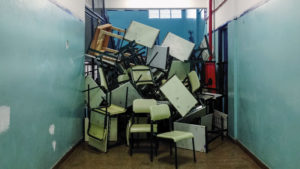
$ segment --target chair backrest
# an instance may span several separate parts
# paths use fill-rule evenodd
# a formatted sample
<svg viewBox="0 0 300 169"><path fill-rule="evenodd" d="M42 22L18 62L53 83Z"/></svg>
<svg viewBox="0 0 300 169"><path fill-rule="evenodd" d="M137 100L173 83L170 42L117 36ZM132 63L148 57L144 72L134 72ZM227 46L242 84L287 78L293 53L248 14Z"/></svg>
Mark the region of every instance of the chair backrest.
<svg viewBox="0 0 300 169"><path fill-rule="evenodd" d="M138 65L133 67L132 66L131 71L133 83L137 85L137 86L140 85L153 84L153 79L151 71L149 67L147 66L142 65Z"/></svg>
<svg viewBox="0 0 300 169"><path fill-rule="evenodd" d="M168 79L169 79L174 75L175 75L182 81L186 78L188 73L190 72L191 68L190 63L188 62L184 62L177 60L173 60L171 64L171 66L168 73Z"/></svg>
<svg viewBox="0 0 300 169"><path fill-rule="evenodd" d="M156 121L160 120L169 119L171 115L169 107L167 104L161 104L159 105L151 106L150 109L150 116L152 121Z"/></svg>
<svg viewBox="0 0 300 169"><path fill-rule="evenodd" d="M191 88L191 92L193 93L199 89L200 87L200 82L196 72L195 71L191 71L188 75L188 77L190 82Z"/></svg>
<svg viewBox="0 0 300 169"><path fill-rule="evenodd" d="M105 115L101 113L93 111L91 111L90 118L90 124L101 127L105 126Z"/></svg>
<svg viewBox="0 0 300 169"><path fill-rule="evenodd" d="M153 99L135 99L133 102L133 112L136 113L150 113L150 107L156 105L157 103L157 101Z"/></svg>
<svg viewBox="0 0 300 169"><path fill-rule="evenodd" d="M108 89L108 87L105 75L104 74L103 70L100 66L99 68L99 72L100 82L100 86L104 87L107 91Z"/></svg>

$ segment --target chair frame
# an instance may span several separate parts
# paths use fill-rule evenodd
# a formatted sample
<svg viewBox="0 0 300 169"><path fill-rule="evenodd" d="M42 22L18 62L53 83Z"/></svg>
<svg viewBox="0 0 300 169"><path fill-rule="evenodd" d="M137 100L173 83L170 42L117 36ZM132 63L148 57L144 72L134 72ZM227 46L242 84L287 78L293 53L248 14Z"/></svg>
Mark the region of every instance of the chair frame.
<svg viewBox="0 0 300 169"><path fill-rule="evenodd" d="M114 115L110 115L110 113L108 111L108 107L112 106L111 105L111 91L109 91L102 86L101 85L101 84L97 86L92 88L88 85L88 89L83 91L84 92L88 92L88 100L87 102L89 115L88 116L90 120L91 112L92 111L98 109L105 108L105 109L104 113L99 112L97 111L93 111L95 112L103 115L103 114L105 115L104 124L104 128L105 130L108 126L107 132L108 132L107 138L109 142L110 134L110 121L111 117L116 116ZM91 108L90 105L90 90L97 89L95 88L100 88L105 94L106 96L107 97L102 99L107 103L103 105L105 106L99 106L96 108ZM89 133L90 127L90 122L88 126L88 130L87 134L91 137L97 140L102 141L104 140L99 138L95 137ZM128 91L128 87L126 90L126 96L125 107L127 110L127 105ZM116 146L114 145L110 146L108 144L108 147ZM117 141L116 145L119 143ZM108 99L108 95L110 96ZM107 81L106 77L105 80ZM100 76L98 77L101 78ZM101 81L99 78L100 81L101 83Z"/></svg>
<svg viewBox="0 0 300 169"><path fill-rule="evenodd" d="M131 73L132 79L133 80L135 85L138 86L140 86L136 83L143 82L152 82L154 86L153 76L151 70L152 69L148 66L147 70L146 68L142 69L131 69ZM140 80L142 76L141 74L138 78L139 79L134 79L133 72L136 71L149 71L151 76L151 80Z"/></svg>
<svg viewBox="0 0 300 169"><path fill-rule="evenodd" d="M147 117L149 120L150 116L150 113L137 113L139 114L132 112L132 118L131 116L132 122L132 123L130 127L130 129L132 125L135 124L136 124L135 121L135 117ZM139 133L130 133L130 140L129 138L130 142L129 147L129 152L130 156L132 156L134 147L134 139L135 141L134 136L134 134L141 134Z"/></svg>
<svg viewBox="0 0 300 169"><path fill-rule="evenodd" d="M147 121L151 122L150 116L150 112L138 113L132 112L132 117L131 115L132 122L130 128L134 123L135 125L135 117L146 117L148 118ZM134 146L134 134L140 134L138 133L130 133L130 137L129 152L129 153L131 157L133 152ZM151 141L151 133L153 132L152 130L152 126L149 135L150 133L150 143L152 146ZM151 156L152 148L150 145L150 158Z"/></svg>
<svg viewBox="0 0 300 169"><path fill-rule="evenodd" d="M206 144L205 145L206 152L207 154L209 150L208 147L209 144L219 137L221 137L222 140L224 140L224 136L223 132L227 132L228 130L223 128L224 120L221 116L221 128L217 129L219 130L214 130L208 131L206 127L205 130L205 140ZM189 78L187 77L190 91L197 100L203 105L210 105L212 107L214 107L214 99L212 98L208 100L204 100L204 104L203 103L199 97L199 94L202 94L202 87L201 82L199 88L193 92L192 91L191 83ZM208 135L211 134L218 134L210 139L208 139ZM213 116L212 126L214 129L214 125L215 119L214 114ZM206 114L210 114L213 112L209 112L207 108L206 110Z"/></svg>
<svg viewBox="0 0 300 169"><path fill-rule="evenodd" d="M149 92L153 94L155 94L158 90L156 85L155 84L153 75L151 71L151 67L150 66L146 66L149 68L133 69L131 67L131 78L135 87L140 94L146 98L151 98L147 95L150 93ZM151 76L151 80L140 80L142 77L142 75L139 76L138 79L134 79L133 73L136 71L149 71ZM141 88L141 87L138 86L151 86L154 88L150 90L148 88L147 90L143 92ZM140 82L150 82L153 84L137 84ZM138 66L140 65L135 65ZM143 64L142 66L144 66ZM152 98L154 97L150 97ZM156 98L155 96L154 98ZM145 94L146 93L148 94Z"/></svg>
<svg viewBox="0 0 300 169"><path fill-rule="evenodd" d="M110 118L108 112L107 108L111 105L106 101L108 100L108 96L106 92L105 91L107 90L102 86L99 86L99 85L95 87L91 88L90 87L88 84L88 89L83 91L84 92L88 92L88 100L87 102L89 115L88 116L90 120L91 112L92 111L96 109L103 108L105 108L105 112L104 116L105 114L104 125L104 129L106 129L108 125L109 126L109 122L108 122L107 118ZM106 94L106 98L103 98L104 102L105 100L107 104L104 106L100 106L96 108L91 108L90 105L90 90L97 89L95 88L99 88L104 91ZM87 134L91 137L97 140L102 141L104 140L102 139L98 139L100 138L95 137L89 133L90 127L91 126L89 122L88 129L88 130ZM104 114L97 111L93 111L95 112L103 115ZM108 136L109 134L109 127L108 128ZM109 139L109 136L108 137Z"/></svg>
<svg viewBox="0 0 300 169"><path fill-rule="evenodd" d="M155 133L153 131L153 126L154 124L158 124L158 121L162 121L160 120L155 121L151 120L151 152L151 161L153 161L153 137L155 137L156 147L157 148L158 146L158 139L157 137L158 131L155 136ZM170 156L172 156L172 148L176 149L175 150L175 168L178 169L177 151L177 146L176 141L175 143L172 139L162 138L158 138L160 139L167 140L169 141L170 149ZM170 110L170 116L168 120L169 120L169 131L173 131L173 112L172 114ZM194 162L196 162L195 148L194 139L195 138L192 138L193 154ZM156 150L156 156L157 154L157 149ZM164 120L163 118L162 120Z"/></svg>

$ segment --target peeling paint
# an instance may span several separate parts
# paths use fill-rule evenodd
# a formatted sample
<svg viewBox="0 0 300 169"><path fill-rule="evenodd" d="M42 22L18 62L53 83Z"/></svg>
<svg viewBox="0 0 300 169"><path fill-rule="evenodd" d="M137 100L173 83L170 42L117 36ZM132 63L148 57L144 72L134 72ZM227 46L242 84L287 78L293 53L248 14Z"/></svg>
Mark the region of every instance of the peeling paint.
<svg viewBox="0 0 300 169"><path fill-rule="evenodd" d="M69 41L67 39L66 44L66 49L69 49Z"/></svg>
<svg viewBox="0 0 300 169"><path fill-rule="evenodd" d="M51 124L49 128L49 133L50 135L54 135L55 133L55 125L53 124Z"/></svg>
<svg viewBox="0 0 300 169"><path fill-rule="evenodd" d="M8 130L10 125L10 107L8 106L0 106L0 134Z"/></svg>
<svg viewBox="0 0 300 169"><path fill-rule="evenodd" d="M52 146L54 153L56 149L56 141L54 139L52 142Z"/></svg>

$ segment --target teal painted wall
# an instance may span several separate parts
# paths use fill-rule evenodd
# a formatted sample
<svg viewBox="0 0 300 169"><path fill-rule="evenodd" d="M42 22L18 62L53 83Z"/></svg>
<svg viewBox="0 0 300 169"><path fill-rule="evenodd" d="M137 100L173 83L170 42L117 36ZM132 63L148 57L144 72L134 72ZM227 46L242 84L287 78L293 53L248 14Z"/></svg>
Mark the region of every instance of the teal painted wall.
<svg viewBox="0 0 300 169"><path fill-rule="evenodd" d="M109 19L112 24L117 27L124 28L122 29L128 28L128 27L133 19L134 20L153 27L160 29L159 40L160 44L162 42L168 32L171 32L183 38L188 39L189 39L189 35L188 31L190 30L193 31L193 35L194 41L198 44L202 41L204 34L205 25L205 21L200 18L200 14L196 21L196 19L192 19L186 18L186 13L184 9L182 12L182 18L180 19L149 19L148 16L148 11L146 10L141 10L139 11L108 11L107 14L108 12Z"/></svg>
<svg viewBox="0 0 300 169"><path fill-rule="evenodd" d="M238 64L237 62L238 56L237 54L238 34L236 34L236 26L235 22L231 22L228 26L228 129L229 134L232 138L237 139L237 130L238 100L238 87L237 89L238 83L237 79L238 69Z"/></svg>
<svg viewBox="0 0 300 169"><path fill-rule="evenodd" d="M33 0L21 1L12 0L8 1L0 1L0 102L0 106L6 105L10 107L10 125L8 130L0 133L0 169L43 169L50 168L75 144L82 138L83 97L81 91L83 87L84 78L83 74L84 50L84 23L47 0ZM49 129L50 124L55 124L55 134L50 136ZM56 147L55 152L52 146L52 141L56 141ZM69 41L69 48L66 50L66 41Z"/></svg>
<svg viewBox="0 0 300 169"><path fill-rule="evenodd" d="M288 1L272 0L271 1L233 21L228 24L229 52L229 124L230 134L246 147L269 167L275 169L294 169L299 168L300 137L299 133L300 127L299 121L300 117L299 105L300 101L300 59L299 54L300 34L299 9L300 2L295 0Z"/></svg>

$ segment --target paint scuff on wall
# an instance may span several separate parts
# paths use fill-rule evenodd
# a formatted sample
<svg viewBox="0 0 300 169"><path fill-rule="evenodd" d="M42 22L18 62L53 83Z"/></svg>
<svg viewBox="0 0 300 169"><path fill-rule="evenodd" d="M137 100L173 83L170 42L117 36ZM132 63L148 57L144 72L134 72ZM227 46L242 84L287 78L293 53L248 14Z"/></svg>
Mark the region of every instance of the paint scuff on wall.
<svg viewBox="0 0 300 169"><path fill-rule="evenodd" d="M10 125L10 107L8 106L0 106L0 134L8 130Z"/></svg>
<svg viewBox="0 0 300 169"><path fill-rule="evenodd" d="M54 135L55 131L55 125L53 124L51 124L49 128L49 133L50 135Z"/></svg>
<svg viewBox="0 0 300 169"><path fill-rule="evenodd" d="M56 140L52 141L52 146L54 153L56 149L56 141L54 141Z"/></svg>

